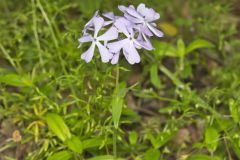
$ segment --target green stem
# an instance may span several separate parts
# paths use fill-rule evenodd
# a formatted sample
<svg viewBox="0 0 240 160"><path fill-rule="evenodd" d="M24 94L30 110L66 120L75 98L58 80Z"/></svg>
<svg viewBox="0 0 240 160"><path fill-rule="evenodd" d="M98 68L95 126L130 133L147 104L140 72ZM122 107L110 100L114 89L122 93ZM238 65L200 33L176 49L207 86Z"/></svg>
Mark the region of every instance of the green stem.
<svg viewBox="0 0 240 160"><path fill-rule="evenodd" d="M114 160L118 159L117 158L117 133L118 129L117 131L118 127L117 129L113 124L114 131L113 136L113 150ZM119 64L117 64L116 67L116 85L115 83L116 87L115 85L117 92L115 93L118 93L119 87Z"/></svg>
<svg viewBox="0 0 240 160"><path fill-rule="evenodd" d="M117 158L117 128L114 127L113 141L113 150L114 160L118 159Z"/></svg>
<svg viewBox="0 0 240 160"><path fill-rule="evenodd" d="M184 56L181 56L180 59L180 70L181 72L184 68Z"/></svg>
<svg viewBox="0 0 240 160"><path fill-rule="evenodd" d="M37 24L36 9L36 5L34 1L35 0L32 0L32 8L33 12L32 15L33 25L33 29L35 40L35 41L38 51L40 65L43 69L45 73L45 68L42 66L44 66L43 61L42 55L42 51L39 38L37 30L38 30Z"/></svg>

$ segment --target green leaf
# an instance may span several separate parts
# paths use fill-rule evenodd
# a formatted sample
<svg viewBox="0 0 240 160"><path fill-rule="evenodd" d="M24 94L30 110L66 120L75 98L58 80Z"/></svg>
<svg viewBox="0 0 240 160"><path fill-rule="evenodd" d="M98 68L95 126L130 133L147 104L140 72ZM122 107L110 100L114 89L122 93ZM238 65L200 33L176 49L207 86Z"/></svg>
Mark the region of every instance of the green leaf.
<svg viewBox="0 0 240 160"><path fill-rule="evenodd" d="M50 113L46 115L46 120L49 128L60 140L64 141L69 138L71 138L71 134L68 127L65 123L63 119L63 118L58 115L54 113Z"/></svg>
<svg viewBox="0 0 240 160"><path fill-rule="evenodd" d="M97 156L92 158L86 159L89 160L114 160L114 157L111 155L103 155L101 156Z"/></svg>
<svg viewBox="0 0 240 160"><path fill-rule="evenodd" d="M234 139L236 138L232 139L234 138L231 138L230 141L233 148L234 153L235 153L239 160L240 158L240 141L239 136L238 134L238 138Z"/></svg>
<svg viewBox="0 0 240 160"><path fill-rule="evenodd" d="M150 148L151 149L148 149L146 153L144 155L144 160L159 160L160 156L160 151L158 149L154 149Z"/></svg>
<svg viewBox="0 0 240 160"><path fill-rule="evenodd" d="M61 151L56 153L55 153L47 158L47 160L68 160L72 157L72 153L71 153L68 151Z"/></svg>
<svg viewBox="0 0 240 160"><path fill-rule="evenodd" d="M152 84L159 89L160 87L161 89L162 84L161 86L161 82L158 74L158 65L157 64L153 64L150 69L150 79Z"/></svg>
<svg viewBox="0 0 240 160"><path fill-rule="evenodd" d="M113 95L114 95L113 99L112 100L112 115L115 129L116 128L118 128L119 124L120 117L122 112L122 108L124 104L124 99L126 92L126 84L124 83L120 83L119 86L119 88L116 88Z"/></svg>
<svg viewBox="0 0 240 160"><path fill-rule="evenodd" d="M93 138L82 141L83 150L84 149L86 149L100 146L104 143L103 142L106 144L110 144L112 143L112 139L105 139L102 137L96 137L98 138Z"/></svg>
<svg viewBox="0 0 240 160"><path fill-rule="evenodd" d="M137 143L138 136L137 132L133 131L132 130L129 134L129 138L130 144L134 145L135 144Z"/></svg>
<svg viewBox="0 0 240 160"><path fill-rule="evenodd" d="M31 86L32 84L30 80L27 76L21 76L16 74L10 73L12 74L0 75L0 83L4 83L11 86L22 87L27 86Z"/></svg>
<svg viewBox="0 0 240 160"><path fill-rule="evenodd" d="M208 127L205 131L205 142L206 146L210 152L214 152L217 148L218 144L218 140L219 136L218 132L215 128L211 127Z"/></svg>
<svg viewBox="0 0 240 160"><path fill-rule="evenodd" d="M155 137L153 135L150 131L147 135L147 136L151 143L154 148L157 149L164 145L166 143L173 138L176 133L177 132L172 129L169 129L165 131L160 133Z"/></svg>
<svg viewBox="0 0 240 160"><path fill-rule="evenodd" d="M184 84L178 79L179 78L164 66L162 65L161 64L160 69L166 76L172 80L172 81L177 87L182 88L184 87Z"/></svg>
<svg viewBox="0 0 240 160"><path fill-rule="evenodd" d="M229 107L231 115L235 123L238 123L239 121L239 111L238 107L239 109L239 104L235 101L232 99L229 101Z"/></svg>
<svg viewBox="0 0 240 160"><path fill-rule="evenodd" d="M67 143L68 148L77 153L81 154L83 149L82 143L78 137L74 136L70 137L72 138L66 140L66 145Z"/></svg>
<svg viewBox="0 0 240 160"><path fill-rule="evenodd" d="M187 46L186 53L189 53L197 49L204 48L213 48L214 46L212 43L206 40L200 39L198 39L194 41Z"/></svg>
<svg viewBox="0 0 240 160"><path fill-rule="evenodd" d="M186 159L189 160L221 160L221 158L219 157L211 157L207 155L201 154L193 154L195 155L192 155Z"/></svg>
<svg viewBox="0 0 240 160"><path fill-rule="evenodd" d="M153 52L155 53L153 54L156 54L162 57L165 56L175 57L179 56L177 54L177 49L172 45L164 42L154 41L154 45L155 49Z"/></svg>
<svg viewBox="0 0 240 160"><path fill-rule="evenodd" d="M160 114L161 113L165 113L163 114L167 113L170 114L175 111L179 110L179 107L177 106L170 106L168 107L164 107L159 109Z"/></svg>
<svg viewBox="0 0 240 160"><path fill-rule="evenodd" d="M183 57L185 54L185 45L182 39L178 39L177 43L178 55L179 57Z"/></svg>

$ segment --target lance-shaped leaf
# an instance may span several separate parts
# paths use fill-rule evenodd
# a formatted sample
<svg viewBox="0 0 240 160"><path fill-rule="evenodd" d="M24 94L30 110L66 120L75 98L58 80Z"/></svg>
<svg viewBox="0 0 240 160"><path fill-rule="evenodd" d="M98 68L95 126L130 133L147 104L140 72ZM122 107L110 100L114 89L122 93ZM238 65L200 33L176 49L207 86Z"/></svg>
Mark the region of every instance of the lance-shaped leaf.
<svg viewBox="0 0 240 160"><path fill-rule="evenodd" d="M64 141L69 138L71 138L71 134L68 127L65 123L62 117L54 113L50 113L46 115L46 120L49 128L60 140Z"/></svg>
<svg viewBox="0 0 240 160"><path fill-rule="evenodd" d="M119 85L119 89L117 86L116 88L113 95L114 95L113 99L112 100L112 115L115 128L118 128L119 124L120 116L121 118L122 108L124 104L124 99L126 92L126 84L124 83L120 83Z"/></svg>

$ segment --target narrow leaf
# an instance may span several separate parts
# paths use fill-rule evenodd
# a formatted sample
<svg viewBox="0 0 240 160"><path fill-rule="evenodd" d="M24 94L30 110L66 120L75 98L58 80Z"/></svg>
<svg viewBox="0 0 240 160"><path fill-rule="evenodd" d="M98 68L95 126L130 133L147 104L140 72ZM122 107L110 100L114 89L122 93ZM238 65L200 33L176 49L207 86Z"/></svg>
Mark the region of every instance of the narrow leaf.
<svg viewBox="0 0 240 160"><path fill-rule="evenodd" d="M235 123L238 123L239 121L239 108L238 110L239 107L237 102L232 99L229 101L229 107L231 115Z"/></svg>
<svg viewBox="0 0 240 160"><path fill-rule="evenodd" d="M189 53L197 49L204 48L213 48L214 46L212 43L206 40L200 39L198 39L194 41L187 46L186 53Z"/></svg>
<svg viewBox="0 0 240 160"><path fill-rule="evenodd" d="M158 68L157 64L153 64L150 69L150 78L151 82L155 87L159 89L160 87L161 89L161 83L158 73Z"/></svg>
<svg viewBox="0 0 240 160"><path fill-rule="evenodd" d="M98 138L93 138L85 140L82 142L83 149L94 148L92 147L97 147L101 146L104 141L105 141L105 144L110 144L112 143L112 139L106 139L106 140L102 137L96 137Z"/></svg>
<svg viewBox="0 0 240 160"><path fill-rule="evenodd" d="M90 160L114 160L114 157L111 155L101 155L103 156L98 156L91 158L87 159Z"/></svg>
<svg viewBox="0 0 240 160"><path fill-rule="evenodd" d="M124 83L120 83L119 86L119 88L116 88L114 92L114 96L112 100L112 115L115 129L116 128L118 128L119 124L120 117L122 112L122 108L124 103L124 99L126 92L126 84Z"/></svg>
<svg viewBox="0 0 240 160"><path fill-rule="evenodd" d="M55 153L46 159L49 160L69 160L72 156L72 154L68 151L62 151Z"/></svg>
<svg viewBox="0 0 240 160"><path fill-rule="evenodd" d="M132 130L129 134L129 140L131 145L132 143L132 145L136 144L138 139L138 135L137 132L133 131Z"/></svg>
<svg viewBox="0 0 240 160"><path fill-rule="evenodd" d="M158 55L162 57L166 56L173 57L178 57L177 53L177 49L172 45L164 42L154 41L153 43L155 48L154 52L153 50L154 54Z"/></svg>
<svg viewBox="0 0 240 160"><path fill-rule="evenodd" d="M218 140L219 136L218 131L214 128L212 127L208 127L205 132L205 140L206 146L210 152L214 152L217 148L218 144Z"/></svg>
<svg viewBox="0 0 240 160"><path fill-rule="evenodd" d="M50 113L46 115L46 120L49 128L60 140L64 141L72 136L71 135L71 134L68 127L65 123L63 119L63 118L58 115L54 113Z"/></svg>
<svg viewBox="0 0 240 160"><path fill-rule="evenodd" d="M27 76L22 76L15 74L11 73L13 74L0 75L0 83L5 83L7 85L19 87L30 86L32 85L30 79L29 80Z"/></svg>
<svg viewBox="0 0 240 160"><path fill-rule="evenodd" d="M182 39L178 39L177 44L178 51L178 55L179 57L183 57L185 54L185 45L183 40Z"/></svg>
<svg viewBox="0 0 240 160"><path fill-rule="evenodd" d="M66 140L66 145L67 143L68 148L77 153L81 154L83 149L82 143L78 137L74 136L71 138Z"/></svg>
<svg viewBox="0 0 240 160"><path fill-rule="evenodd" d="M160 151L157 149L156 149L150 148L152 149L148 149L144 156L144 159L147 160L159 160L160 156Z"/></svg>

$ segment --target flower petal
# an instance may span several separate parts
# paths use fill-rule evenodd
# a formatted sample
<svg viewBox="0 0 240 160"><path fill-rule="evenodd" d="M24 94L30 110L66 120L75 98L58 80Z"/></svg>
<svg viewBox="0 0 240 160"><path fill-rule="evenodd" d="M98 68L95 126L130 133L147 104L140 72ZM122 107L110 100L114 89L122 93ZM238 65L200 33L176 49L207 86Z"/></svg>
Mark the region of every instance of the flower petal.
<svg viewBox="0 0 240 160"><path fill-rule="evenodd" d="M141 15L143 11L144 13L145 8L146 10L145 4L141 3L142 4L139 4L137 8L137 13L138 11Z"/></svg>
<svg viewBox="0 0 240 160"><path fill-rule="evenodd" d="M111 20L114 20L115 18L115 16L113 12L106 12L108 13L103 13L102 15L107 18Z"/></svg>
<svg viewBox="0 0 240 160"><path fill-rule="evenodd" d="M127 7L122 5L119 5L118 8L120 11L125 12L126 12Z"/></svg>
<svg viewBox="0 0 240 160"><path fill-rule="evenodd" d="M97 17L93 19L93 23L95 31L94 29L94 38L96 38L99 31L102 27L104 23L104 19L101 17Z"/></svg>
<svg viewBox="0 0 240 160"><path fill-rule="evenodd" d="M117 29L121 32L123 32L124 35L128 37L130 36L126 26L129 26L129 22L124 18L120 18L116 20L115 25Z"/></svg>
<svg viewBox="0 0 240 160"><path fill-rule="evenodd" d="M134 41L134 44L136 48L140 48L141 47L146 49L147 50L153 50L154 49L151 43L148 38L144 35L143 34L144 39L143 41L142 36L140 39L138 36L138 39Z"/></svg>
<svg viewBox="0 0 240 160"><path fill-rule="evenodd" d="M121 5L120 6L119 4L118 9L124 13L125 13L128 8L130 8L135 9L133 5L131 5L128 7Z"/></svg>
<svg viewBox="0 0 240 160"><path fill-rule="evenodd" d="M124 39L116 42L108 43L107 47L108 47L110 52L115 53L119 52L123 47L125 44L129 42L129 40L128 39Z"/></svg>
<svg viewBox="0 0 240 160"><path fill-rule="evenodd" d="M108 49L101 44L102 43L97 42L96 45L98 46L99 52L101 56L101 59L103 63L109 62L110 59L112 59L113 55L114 54L110 53Z"/></svg>
<svg viewBox="0 0 240 160"><path fill-rule="evenodd" d="M126 11L126 12L134 17L138 18L139 19L143 19L143 17L134 9L129 7Z"/></svg>
<svg viewBox="0 0 240 160"><path fill-rule="evenodd" d="M130 22L135 23L142 23L142 20L139 19L132 16L127 13L126 14L125 12L124 17L126 17L126 20L127 18Z"/></svg>
<svg viewBox="0 0 240 160"><path fill-rule="evenodd" d="M95 47L95 43L92 43L88 50L84 52L81 56L81 59L85 60L88 64L92 59L94 53Z"/></svg>
<svg viewBox="0 0 240 160"><path fill-rule="evenodd" d="M118 52L114 54L112 60L111 59L111 64L117 64L119 60L120 52Z"/></svg>
<svg viewBox="0 0 240 160"><path fill-rule="evenodd" d="M125 45L123 49L124 53L125 56L127 60L130 64L139 63L140 61L140 57L135 47L134 46L133 42L128 43L127 45Z"/></svg>
<svg viewBox="0 0 240 160"><path fill-rule="evenodd" d="M104 41L108 41L113 40L118 38L118 31L115 27L111 27L110 29L105 32L105 33L98 37L98 40Z"/></svg>
<svg viewBox="0 0 240 160"><path fill-rule="evenodd" d="M79 39L78 38L79 42L83 43L92 41L92 36L90 34L86 34L84 35L80 38Z"/></svg>
<svg viewBox="0 0 240 160"><path fill-rule="evenodd" d="M155 28L150 24L147 23L148 28L157 36L159 37L163 37L164 34L162 34L164 33Z"/></svg>
<svg viewBox="0 0 240 160"><path fill-rule="evenodd" d="M144 5L146 4L141 4L143 3L139 4L137 8L137 12L143 16L144 16L147 21L150 22L154 21L160 18L160 15L151 8L148 8Z"/></svg>
<svg viewBox="0 0 240 160"><path fill-rule="evenodd" d="M113 21L105 21L103 26L105 26L109 25L113 23Z"/></svg>
<svg viewBox="0 0 240 160"><path fill-rule="evenodd" d="M100 11L96 11L94 15L86 24L84 28L84 30L88 30L89 28L93 26L93 20L100 15L98 14L99 12Z"/></svg>

